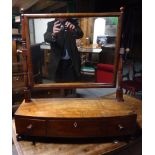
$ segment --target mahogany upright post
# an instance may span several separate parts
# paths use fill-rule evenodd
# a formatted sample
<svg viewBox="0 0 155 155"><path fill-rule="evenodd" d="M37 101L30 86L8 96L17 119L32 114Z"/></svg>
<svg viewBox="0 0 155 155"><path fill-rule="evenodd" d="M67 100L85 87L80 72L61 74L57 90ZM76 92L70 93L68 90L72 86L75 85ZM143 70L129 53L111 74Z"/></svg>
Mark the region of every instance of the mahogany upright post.
<svg viewBox="0 0 155 155"><path fill-rule="evenodd" d="M24 11L22 7L21 9L21 17L22 29L21 34L22 32L22 47L23 63L24 76L25 86L24 92L25 96L25 102L30 102L31 100L31 96L29 83L28 76L28 64L27 59L28 51L26 45L26 36L25 31L24 16Z"/></svg>
<svg viewBox="0 0 155 155"><path fill-rule="evenodd" d="M123 63L122 57L122 53L120 51L119 55L119 59L117 60L119 60L118 69L118 84L116 92L116 97L117 101L121 102L124 101L123 96L123 90L121 86L122 77ZM120 30L122 30L122 21L123 17L124 7L122 7L120 8L121 14L120 18L121 22L120 26L121 26Z"/></svg>

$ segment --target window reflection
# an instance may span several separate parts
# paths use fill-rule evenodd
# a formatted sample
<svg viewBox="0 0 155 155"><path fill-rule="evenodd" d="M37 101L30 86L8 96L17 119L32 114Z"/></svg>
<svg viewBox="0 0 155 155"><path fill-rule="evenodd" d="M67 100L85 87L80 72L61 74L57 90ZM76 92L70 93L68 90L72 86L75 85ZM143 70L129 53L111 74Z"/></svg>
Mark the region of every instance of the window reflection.
<svg viewBox="0 0 155 155"><path fill-rule="evenodd" d="M94 27L94 31L93 44L96 44L97 42L97 38L97 37L101 36L105 36L105 22L106 22L104 18L97 18L96 20L95 18ZM101 43L102 42L98 42L100 45Z"/></svg>

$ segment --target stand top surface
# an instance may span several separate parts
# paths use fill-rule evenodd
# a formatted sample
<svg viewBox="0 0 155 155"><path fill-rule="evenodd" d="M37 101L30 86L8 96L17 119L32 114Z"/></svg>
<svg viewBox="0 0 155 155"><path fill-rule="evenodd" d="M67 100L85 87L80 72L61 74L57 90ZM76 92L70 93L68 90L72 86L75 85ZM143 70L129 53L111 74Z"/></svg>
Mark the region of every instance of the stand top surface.
<svg viewBox="0 0 155 155"><path fill-rule="evenodd" d="M34 99L29 103L25 103L25 101L23 101L23 102L18 109L15 114L17 116L37 117L48 118L93 118L104 117L123 116L133 114L137 114L137 112L141 113L141 101L135 98L125 95L124 96L124 102L117 102L115 98L115 95L110 95L103 98L96 98L92 99L88 98L70 98L64 99L66 98L56 99L57 98L49 99Z"/></svg>

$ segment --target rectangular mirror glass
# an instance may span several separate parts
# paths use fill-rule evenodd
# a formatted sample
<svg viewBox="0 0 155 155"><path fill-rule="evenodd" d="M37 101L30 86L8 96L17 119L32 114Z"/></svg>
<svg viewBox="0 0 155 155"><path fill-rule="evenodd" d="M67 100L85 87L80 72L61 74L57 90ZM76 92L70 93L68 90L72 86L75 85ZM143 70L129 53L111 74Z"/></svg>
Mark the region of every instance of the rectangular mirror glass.
<svg viewBox="0 0 155 155"><path fill-rule="evenodd" d="M103 87L107 85L110 87L114 87L116 83L117 63L119 47L120 33L120 21L119 19L120 13L104 14L103 15L99 14L91 14L91 16L84 16L84 14L70 14L63 16L54 14L47 15L25 15L25 19L26 43L29 54L29 67L28 67L30 79L30 83L33 83L33 85L42 84L51 84L68 83L72 83L73 87L77 84L85 84L88 86L87 84L93 84L95 87L95 82L97 87L101 84L100 86Z"/></svg>

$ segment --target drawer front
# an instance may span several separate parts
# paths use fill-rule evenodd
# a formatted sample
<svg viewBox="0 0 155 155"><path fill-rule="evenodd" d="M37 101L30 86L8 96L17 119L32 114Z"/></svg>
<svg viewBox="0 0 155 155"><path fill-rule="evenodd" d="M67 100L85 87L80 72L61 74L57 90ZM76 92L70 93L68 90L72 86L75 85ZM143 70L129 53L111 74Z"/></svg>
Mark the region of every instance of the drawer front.
<svg viewBox="0 0 155 155"><path fill-rule="evenodd" d="M136 115L131 115L133 116L126 116L122 117L110 118L108 119L107 124L105 127L106 127L108 132L107 131L107 136L118 136L129 135L134 134L134 133L136 130ZM104 126L103 127L104 129Z"/></svg>
<svg viewBox="0 0 155 155"><path fill-rule="evenodd" d="M136 127L136 117L133 115L131 118L130 116L124 117L115 117L91 120L87 119L83 120L52 120L47 122L47 136L56 137L105 137L129 135L134 134Z"/></svg>
<svg viewBox="0 0 155 155"><path fill-rule="evenodd" d="M107 130L106 128L102 128L101 124L106 124L106 121L101 120L97 121L89 120L50 120L52 121L48 121L47 126L47 136L54 137L100 137L102 134L108 132L105 130Z"/></svg>
<svg viewBox="0 0 155 155"><path fill-rule="evenodd" d="M17 134L25 135L34 136L45 136L46 130L46 121L44 120L36 119L20 118L16 118L15 120L16 130Z"/></svg>

